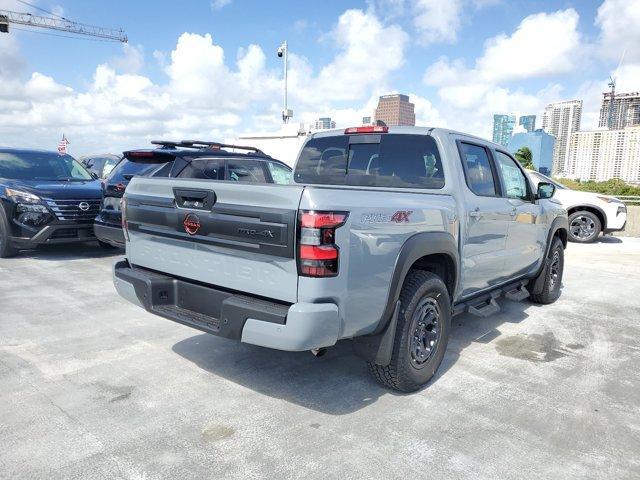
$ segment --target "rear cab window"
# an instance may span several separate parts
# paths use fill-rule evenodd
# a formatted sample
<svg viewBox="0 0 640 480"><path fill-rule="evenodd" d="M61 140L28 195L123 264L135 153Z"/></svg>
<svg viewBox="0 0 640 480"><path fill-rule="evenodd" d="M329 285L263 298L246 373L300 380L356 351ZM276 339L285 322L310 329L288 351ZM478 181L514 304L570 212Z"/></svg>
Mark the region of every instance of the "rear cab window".
<svg viewBox="0 0 640 480"><path fill-rule="evenodd" d="M341 135L313 138L307 142L301 152L294 174L295 183L363 186L401 188L440 189L444 187L445 179L440 154L434 139L428 135L383 133L375 134Z"/></svg>

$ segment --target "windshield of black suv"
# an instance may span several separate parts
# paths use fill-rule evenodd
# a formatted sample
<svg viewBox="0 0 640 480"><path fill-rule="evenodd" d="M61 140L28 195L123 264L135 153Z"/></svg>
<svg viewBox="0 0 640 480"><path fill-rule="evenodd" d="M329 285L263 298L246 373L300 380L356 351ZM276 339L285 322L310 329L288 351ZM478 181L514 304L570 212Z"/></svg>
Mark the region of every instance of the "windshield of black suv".
<svg viewBox="0 0 640 480"><path fill-rule="evenodd" d="M386 187L441 189L444 185L444 174L438 150L434 139L427 135L399 134L369 134L365 135L337 135L313 138L306 143L301 153L295 169L294 178L297 183Z"/></svg>
<svg viewBox="0 0 640 480"><path fill-rule="evenodd" d="M5 152L0 151L0 178L19 180L58 181L82 181L93 180L92 175L78 162L72 157L68 155L61 155L50 152L35 152L31 151L21 152L17 151Z"/></svg>
<svg viewBox="0 0 640 480"><path fill-rule="evenodd" d="M112 170L108 177L108 182L113 182L120 183L129 181L134 176L149 176L167 164L149 163L140 163L132 162L126 159L122 159Z"/></svg>

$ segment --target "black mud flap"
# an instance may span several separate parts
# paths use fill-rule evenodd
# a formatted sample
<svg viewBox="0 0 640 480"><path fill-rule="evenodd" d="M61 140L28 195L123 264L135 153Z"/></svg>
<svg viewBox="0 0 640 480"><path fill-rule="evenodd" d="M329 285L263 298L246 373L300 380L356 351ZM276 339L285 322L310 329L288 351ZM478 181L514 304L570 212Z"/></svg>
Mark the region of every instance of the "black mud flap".
<svg viewBox="0 0 640 480"><path fill-rule="evenodd" d="M357 337L353 339L354 350L357 355L369 362L382 366L386 366L390 364L392 356L398 317L400 309L400 302L399 299L396 303L392 316L385 330L381 333L376 335L368 335Z"/></svg>

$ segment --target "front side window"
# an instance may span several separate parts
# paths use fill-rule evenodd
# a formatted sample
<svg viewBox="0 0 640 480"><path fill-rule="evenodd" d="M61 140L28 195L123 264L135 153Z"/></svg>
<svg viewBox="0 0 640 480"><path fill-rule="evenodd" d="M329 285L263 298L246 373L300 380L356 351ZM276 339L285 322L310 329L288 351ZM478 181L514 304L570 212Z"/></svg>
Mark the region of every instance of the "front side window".
<svg viewBox="0 0 640 480"><path fill-rule="evenodd" d="M511 198L524 200L528 199L527 181L524 174L516 164L515 160L503 153L498 151L496 154L496 158L499 172L503 182L506 197Z"/></svg>
<svg viewBox="0 0 640 480"><path fill-rule="evenodd" d="M464 167L467 184L471 191L480 196L496 196L497 192L495 181L491 167L488 151L484 147L477 145L465 143L460 143L461 154Z"/></svg>
<svg viewBox="0 0 640 480"><path fill-rule="evenodd" d="M292 173L291 169L275 162L268 162L267 164L271 174L274 183L279 184L287 184L291 183Z"/></svg>
<svg viewBox="0 0 640 480"><path fill-rule="evenodd" d="M20 180L61 181L85 181L94 179L90 173L78 162L71 156L45 152L0 152L0 178Z"/></svg>
<svg viewBox="0 0 640 480"><path fill-rule="evenodd" d="M397 134L382 134L378 135L343 135L315 138L307 142L300 155L294 176L297 183L370 186L376 187L441 189L444 185L444 173L438 150L434 139L427 135Z"/></svg>
<svg viewBox="0 0 640 480"><path fill-rule="evenodd" d="M262 164L258 161L254 160L238 160L230 159L228 162L228 176L227 180L248 183L266 183L267 180L265 174Z"/></svg>

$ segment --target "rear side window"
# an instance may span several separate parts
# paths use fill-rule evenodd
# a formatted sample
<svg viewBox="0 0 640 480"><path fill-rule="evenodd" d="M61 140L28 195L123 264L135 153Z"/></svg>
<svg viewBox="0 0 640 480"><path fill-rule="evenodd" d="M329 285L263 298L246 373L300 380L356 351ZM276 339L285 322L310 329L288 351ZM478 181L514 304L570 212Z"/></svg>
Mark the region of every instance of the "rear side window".
<svg viewBox="0 0 640 480"><path fill-rule="evenodd" d="M183 178L217 180L224 180L224 160L220 159L195 159L188 163L178 176L178 177Z"/></svg>
<svg viewBox="0 0 640 480"><path fill-rule="evenodd" d="M487 150L483 146L465 143L460 143L460 149L468 187L477 195L484 196L496 196L497 192L494 178Z"/></svg>
<svg viewBox="0 0 640 480"><path fill-rule="evenodd" d="M140 163L132 162L126 159L123 159L114 167L109 176L109 182L124 182L128 180L125 176L144 176L150 174L160 167L160 165L156 163Z"/></svg>
<svg viewBox="0 0 640 480"><path fill-rule="evenodd" d="M255 160L241 160L229 159L227 164L228 166L228 176L227 180L248 183L266 183L267 181L262 163Z"/></svg>
<svg viewBox="0 0 640 480"><path fill-rule="evenodd" d="M267 162L267 164L273 180L275 184L288 184L291 182L292 174L292 170L286 166L273 162Z"/></svg>
<svg viewBox="0 0 640 480"><path fill-rule="evenodd" d="M314 184L354 185L384 187L441 189L444 185L444 174L439 153L433 137L425 135L382 134L380 135L346 135L316 138L309 141L303 149L298 160L294 176L296 182Z"/></svg>

